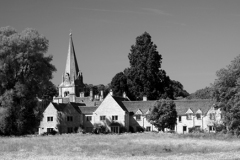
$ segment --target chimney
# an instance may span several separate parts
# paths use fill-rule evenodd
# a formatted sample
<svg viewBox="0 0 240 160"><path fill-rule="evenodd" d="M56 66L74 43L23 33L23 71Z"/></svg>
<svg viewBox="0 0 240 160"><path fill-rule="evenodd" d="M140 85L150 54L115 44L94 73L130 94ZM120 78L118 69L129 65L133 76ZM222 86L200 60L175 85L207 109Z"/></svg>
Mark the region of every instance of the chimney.
<svg viewBox="0 0 240 160"><path fill-rule="evenodd" d="M123 92L123 98L126 98L126 94L127 93Z"/></svg>
<svg viewBox="0 0 240 160"><path fill-rule="evenodd" d="M100 101L104 100L103 99L103 90L101 90L100 93Z"/></svg>
<svg viewBox="0 0 240 160"><path fill-rule="evenodd" d="M147 96L145 94L143 97L143 101L147 101Z"/></svg>
<svg viewBox="0 0 240 160"><path fill-rule="evenodd" d="M109 92L111 96L113 96L113 92L111 88L110 91L111 92Z"/></svg>

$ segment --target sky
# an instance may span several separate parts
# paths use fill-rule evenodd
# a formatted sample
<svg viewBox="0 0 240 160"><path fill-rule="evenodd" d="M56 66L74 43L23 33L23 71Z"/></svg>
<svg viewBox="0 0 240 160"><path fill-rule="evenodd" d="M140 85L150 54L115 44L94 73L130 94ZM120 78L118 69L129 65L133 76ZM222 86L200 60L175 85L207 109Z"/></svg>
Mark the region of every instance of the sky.
<svg viewBox="0 0 240 160"><path fill-rule="evenodd" d="M49 48L47 54L53 55L53 59L52 63L58 69L53 75L53 83L57 85L61 83L61 77L64 72L68 49L69 41L69 33L72 32L74 45L79 67L83 73L84 79L84 83L97 85L110 83L115 74L119 73L129 66L128 54L130 53L131 45L135 44L136 38L146 31L151 35L153 43L157 45L157 50L162 56L162 67L170 78L181 82L186 90L191 93L210 85L216 78L216 71L227 66L240 52L240 0L37 0L0 0L0 27L10 26L20 32L26 28L33 28L46 37L49 41Z"/></svg>

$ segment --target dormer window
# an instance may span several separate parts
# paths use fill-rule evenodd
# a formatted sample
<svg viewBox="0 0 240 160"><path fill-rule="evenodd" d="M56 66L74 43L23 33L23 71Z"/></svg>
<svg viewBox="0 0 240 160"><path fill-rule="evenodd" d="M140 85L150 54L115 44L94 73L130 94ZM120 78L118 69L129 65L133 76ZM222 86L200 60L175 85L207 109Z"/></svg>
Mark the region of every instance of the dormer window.
<svg viewBox="0 0 240 160"><path fill-rule="evenodd" d="M192 114L190 113L188 114L187 115L187 120L192 120Z"/></svg>
<svg viewBox="0 0 240 160"><path fill-rule="evenodd" d="M141 120L141 115L136 115L136 120L139 121Z"/></svg>
<svg viewBox="0 0 240 160"><path fill-rule="evenodd" d="M196 117L198 120L201 119L201 114L197 113L196 116Z"/></svg>

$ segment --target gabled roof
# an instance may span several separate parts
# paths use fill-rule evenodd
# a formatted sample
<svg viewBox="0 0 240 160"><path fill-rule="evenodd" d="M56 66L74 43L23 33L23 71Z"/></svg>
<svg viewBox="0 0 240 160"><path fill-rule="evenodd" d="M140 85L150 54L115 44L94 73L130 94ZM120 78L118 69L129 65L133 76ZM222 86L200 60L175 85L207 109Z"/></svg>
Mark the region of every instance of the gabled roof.
<svg viewBox="0 0 240 160"><path fill-rule="evenodd" d="M63 112L67 106L69 104L61 103L52 103L54 107L55 107L57 111Z"/></svg>
<svg viewBox="0 0 240 160"><path fill-rule="evenodd" d="M73 106L73 107L78 113L82 113L81 112L79 108L81 106L87 106L83 103L72 103L74 102L68 103L53 103L52 101L53 106L55 107L57 111L64 112L66 108L70 105Z"/></svg>
<svg viewBox="0 0 240 160"><path fill-rule="evenodd" d="M128 101L128 99L126 98L116 96L112 96L113 98L120 106L124 111L128 112L128 111L124 104L123 105L123 101Z"/></svg>
<svg viewBox="0 0 240 160"><path fill-rule="evenodd" d="M84 103L78 103L70 102L71 105L75 108L77 112L81 114L81 110L79 108L82 106L86 106L86 104Z"/></svg>
<svg viewBox="0 0 240 160"><path fill-rule="evenodd" d="M93 112L99 107L93 106L80 106L79 108L83 114L93 114Z"/></svg>
<svg viewBox="0 0 240 160"><path fill-rule="evenodd" d="M75 78L77 78L79 71L79 69L75 53L74 46L72 38L72 34L70 32L69 46L67 58L65 70L65 74L68 73L70 77L71 82L73 80L73 76L75 76Z"/></svg>
<svg viewBox="0 0 240 160"><path fill-rule="evenodd" d="M174 101L176 105L176 108L178 115L185 115L189 108L190 109L192 110L194 114L200 109L201 110L203 115L205 115L212 106L213 106L214 102L214 101L206 99L207 100L204 99L200 100L176 100Z"/></svg>
<svg viewBox="0 0 240 160"><path fill-rule="evenodd" d="M143 112L144 115L149 109L149 108L153 108L153 107L156 102L157 101L124 101L122 102L124 106L125 106L129 113L130 112L136 113L139 109L140 110Z"/></svg>

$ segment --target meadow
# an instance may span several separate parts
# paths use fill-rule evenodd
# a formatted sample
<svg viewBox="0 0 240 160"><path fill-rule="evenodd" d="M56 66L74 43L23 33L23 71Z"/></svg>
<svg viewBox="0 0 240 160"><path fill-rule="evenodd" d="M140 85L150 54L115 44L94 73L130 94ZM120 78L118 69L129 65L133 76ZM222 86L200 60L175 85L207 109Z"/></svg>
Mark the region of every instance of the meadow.
<svg viewBox="0 0 240 160"><path fill-rule="evenodd" d="M36 136L14 137L0 137L0 160L11 159L38 159L42 160L46 159L55 160L68 159L72 160L79 159L92 159L96 160L103 159L123 159L128 160L149 159L153 160L158 159L178 159L192 159L196 160L209 159L240 159L240 139L232 137L217 136L212 134L188 135L182 135L166 133L136 133L132 134L128 133L129 134L123 134L117 135L111 134L103 135L81 134L69 134L50 136Z"/></svg>

